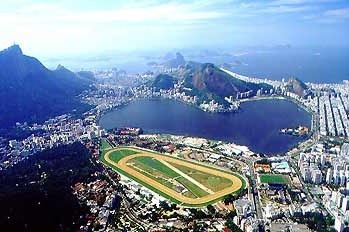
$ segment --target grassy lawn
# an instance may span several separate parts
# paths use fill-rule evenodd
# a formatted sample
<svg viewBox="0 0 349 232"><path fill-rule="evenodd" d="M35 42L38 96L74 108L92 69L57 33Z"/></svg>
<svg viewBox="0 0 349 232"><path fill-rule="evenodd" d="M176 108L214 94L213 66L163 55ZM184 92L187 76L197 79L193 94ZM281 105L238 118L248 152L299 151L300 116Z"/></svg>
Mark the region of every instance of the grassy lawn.
<svg viewBox="0 0 349 232"><path fill-rule="evenodd" d="M208 193L188 180L181 176L177 178L177 181L184 185L191 193L198 197L202 197L208 195Z"/></svg>
<svg viewBox="0 0 349 232"><path fill-rule="evenodd" d="M183 196L187 196L186 197L194 199L197 198L192 192L188 191L184 193L183 192Z"/></svg>
<svg viewBox="0 0 349 232"><path fill-rule="evenodd" d="M110 149L113 147L104 139L102 139L101 142L101 149L100 147L101 151L105 151L106 149Z"/></svg>
<svg viewBox="0 0 349 232"><path fill-rule="evenodd" d="M122 150L117 150L112 152L109 156L109 157L112 161L117 162L123 158L128 156L130 155L137 154L137 152L130 150L124 149Z"/></svg>
<svg viewBox="0 0 349 232"><path fill-rule="evenodd" d="M194 196L200 197L208 195L208 193L197 186L188 180L181 176L176 172L159 161L151 157L147 157L145 156L143 157L137 157L128 161L129 162L151 174L149 177L173 189L174 185L170 183L162 178L156 178L156 176L160 177L158 176L164 177L167 179L171 179L176 178L176 180L186 187Z"/></svg>
<svg viewBox="0 0 349 232"><path fill-rule="evenodd" d="M158 182L171 189L174 189L175 185L171 182L168 180L174 179L174 178L179 176L179 174L170 169L157 160L153 159L150 157L137 157L128 161L128 163L133 163L129 167Z"/></svg>
<svg viewBox="0 0 349 232"><path fill-rule="evenodd" d="M181 171L194 179L206 187L210 189L215 192L219 191L232 185L232 181L226 178L217 176L212 174L196 170L180 165L172 163L169 163Z"/></svg>
<svg viewBox="0 0 349 232"><path fill-rule="evenodd" d="M174 189L175 185L167 180L170 178L160 173L153 170L148 169L148 170L144 168L140 169L137 169L133 167L130 167L133 169L154 180L171 189Z"/></svg>
<svg viewBox="0 0 349 232"><path fill-rule="evenodd" d="M271 174L262 174L258 177L260 177L260 181L263 183L274 184L290 184L290 180L289 176L285 175Z"/></svg>
<svg viewBox="0 0 349 232"><path fill-rule="evenodd" d="M135 165L139 165L139 164L143 167L147 168L148 169L147 167L150 167L150 169L154 169L163 174L172 178L174 178L181 175L179 175L179 174L165 165L159 161L151 157L144 156L140 156L129 160L128 162L131 162L137 164Z"/></svg>

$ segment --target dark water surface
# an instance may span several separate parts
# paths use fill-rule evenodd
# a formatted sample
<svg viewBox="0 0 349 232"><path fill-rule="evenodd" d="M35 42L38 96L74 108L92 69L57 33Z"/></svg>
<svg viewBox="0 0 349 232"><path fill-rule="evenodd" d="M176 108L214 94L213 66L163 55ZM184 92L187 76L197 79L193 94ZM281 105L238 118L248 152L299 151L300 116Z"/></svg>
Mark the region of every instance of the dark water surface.
<svg viewBox="0 0 349 232"><path fill-rule="evenodd" d="M310 127L311 123L311 115L291 101L276 99L270 99L266 100L262 100L246 102L241 104L241 110L237 113L208 113L194 107L179 102L168 100L144 100L135 102L105 114L100 120L100 125L107 129L130 126L135 127L141 127L145 133L163 133L193 136L226 141L248 146L253 151L268 154L279 154L285 152L304 139L302 138L279 134L279 129L287 127L295 127L301 125Z"/></svg>

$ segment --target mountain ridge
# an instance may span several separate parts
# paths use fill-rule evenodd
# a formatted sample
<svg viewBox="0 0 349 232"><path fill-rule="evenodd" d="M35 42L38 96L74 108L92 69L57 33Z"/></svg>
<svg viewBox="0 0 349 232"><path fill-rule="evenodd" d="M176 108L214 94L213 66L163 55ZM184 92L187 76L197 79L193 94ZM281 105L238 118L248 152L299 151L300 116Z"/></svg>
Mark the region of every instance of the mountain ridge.
<svg viewBox="0 0 349 232"><path fill-rule="evenodd" d="M2 127L8 127L12 125L17 121L22 122L24 121L31 122L41 121L57 115L70 112L81 108L88 109L87 105L80 103L76 96L84 90L89 88L90 83L80 78L70 70L60 67L53 71L48 69L37 59L30 56L24 55L21 49L18 45L14 45L0 52L0 80L2 83L0 86L0 110L2 113L0 116L0 123Z"/></svg>

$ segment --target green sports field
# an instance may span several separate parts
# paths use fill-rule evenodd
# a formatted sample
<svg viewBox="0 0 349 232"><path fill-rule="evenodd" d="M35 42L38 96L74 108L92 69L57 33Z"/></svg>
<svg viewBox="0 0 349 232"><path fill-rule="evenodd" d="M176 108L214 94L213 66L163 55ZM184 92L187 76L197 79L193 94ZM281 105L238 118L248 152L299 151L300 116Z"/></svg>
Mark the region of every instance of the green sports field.
<svg viewBox="0 0 349 232"><path fill-rule="evenodd" d="M261 183L276 184L290 184L290 180L289 176L285 175L275 174L261 174L259 175L260 181Z"/></svg>

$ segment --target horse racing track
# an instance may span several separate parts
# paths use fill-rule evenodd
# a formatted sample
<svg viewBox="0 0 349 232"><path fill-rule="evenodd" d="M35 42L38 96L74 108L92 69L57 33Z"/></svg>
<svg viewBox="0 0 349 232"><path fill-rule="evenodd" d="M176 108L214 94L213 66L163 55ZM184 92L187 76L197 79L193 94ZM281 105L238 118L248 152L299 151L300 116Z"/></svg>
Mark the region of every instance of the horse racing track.
<svg viewBox="0 0 349 232"><path fill-rule="evenodd" d="M116 148L110 148L106 149L101 158L104 163L121 174L135 181L166 198L178 204L194 207L199 207L214 203L220 200L228 194L235 193L246 186L245 180L240 175L213 167L207 165L202 163L193 162L183 159L161 154L148 150L136 147L120 147Z"/></svg>

